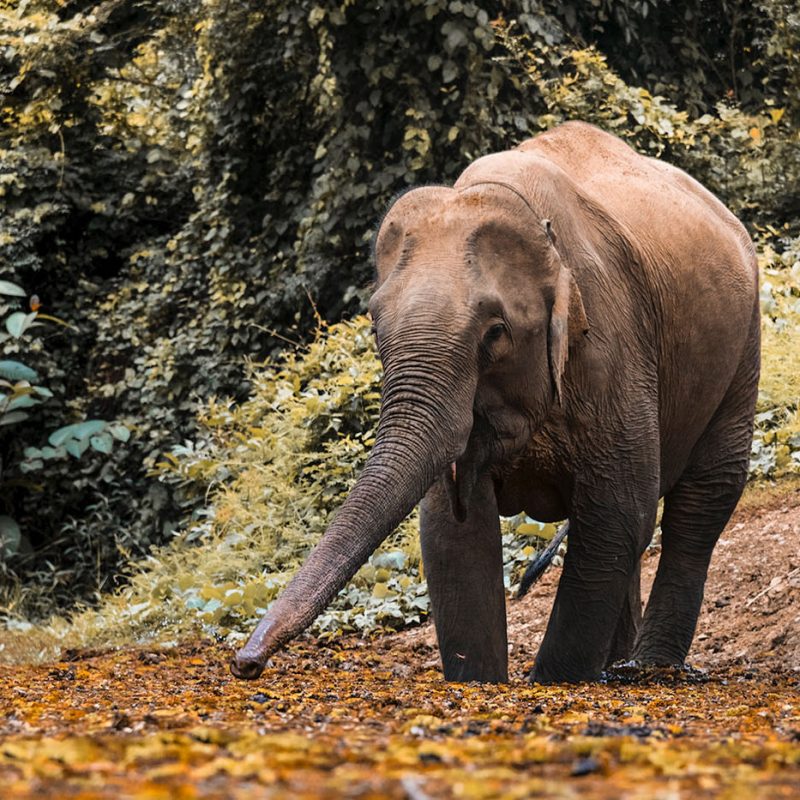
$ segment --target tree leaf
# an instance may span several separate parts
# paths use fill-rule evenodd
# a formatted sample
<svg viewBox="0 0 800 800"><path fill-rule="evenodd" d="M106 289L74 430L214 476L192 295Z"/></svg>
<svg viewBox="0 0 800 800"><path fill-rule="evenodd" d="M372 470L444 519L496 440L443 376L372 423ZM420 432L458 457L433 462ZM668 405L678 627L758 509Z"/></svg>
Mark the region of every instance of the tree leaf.
<svg viewBox="0 0 800 800"><path fill-rule="evenodd" d="M26 331L37 318L37 312L32 312L28 314L21 312L14 312L6 320L6 328L13 337L18 338Z"/></svg>
<svg viewBox="0 0 800 800"><path fill-rule="evenodd" d="M24 297L26 296L26 291L16 284L5 280L0 280L0 294L9 296Z"/></svg>
<svg viewBox="0 0 800 800"><path fill-rule="evenodd" d="M89 445L89 439L69 439L64 446L68 453L77 459L81 457Z"/></svg>
<svg viewBox="0 0 800 800"><path fill-rule="evenodd" d="M25 380L31 382L38 380L38 374L31 368L17 361L11 360L0 360L0 376L12 381L20 381Z"/></svg>
<svg viewBox="0 0 800 800"><path fill-rule="evenodd" d="M87 439L105 430L108 423L102 420L86 420L86 421L79 423L74 426L74 437L80 439Z"/></svg>
<svg viewBox="0 0 800 800"><path fill-rule="evenodd" d="M93 436L89 440L92 448L97 451L106 454L110 454L113 449L113 438L108 432L104 432L98 435Z"/></svg>
<svg viewBox="0 0 800 800"><path fill-rule="evenodd" d="M29 415L23 411L16 410L5 414L0 418L0 425L8 425L17 423L28 419Z"/></svg>
<svg viewBox="0 0 800 800"><path fill-rule="evenodd" d="M42 402L29 394L21 394L11 399L7 407L9 411L20 408L29 408Z"/></svg>
<svg viewBox="0 0 800 800"><path fill-rule="evenodd" d="M18 551L21 541L21 531L16 521L8 515L0 515L0 549L7 555L13 555Z"/></svg>
<svg viewBox="0 0 800 800"><path fill-rule="evenodd" d="M122 423L113 423L108 426L108 432L116 439L122 442L128 442L131 436L130 429Z"/></svg>
<svg viewBox="0 0 800 800"><path fill-rule="evenodd" d="M79 423L75 423L58 429L50 435L48 441L54 447L64 445L70 440L79 440L83 441L87 440L92 436L98 434L106 428L107 422L100 420L89 420Z"/></svg>

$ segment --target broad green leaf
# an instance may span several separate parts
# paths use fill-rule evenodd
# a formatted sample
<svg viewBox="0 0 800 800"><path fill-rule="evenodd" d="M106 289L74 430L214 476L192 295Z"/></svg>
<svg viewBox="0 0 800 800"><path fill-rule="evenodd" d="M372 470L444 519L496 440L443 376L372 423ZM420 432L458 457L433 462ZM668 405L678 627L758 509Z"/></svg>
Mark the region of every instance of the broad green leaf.
<svg viewBox="0 0 800 800"><path fill-rule="evenodd" d="M18 551L21 540L21 531L16 521L8 515L0 515L0 548L7 555L13 555Z"/></svg>
<svg viewBox="0 0 800 800"><path fill-rule="evenodd" d="M20 408L29 408L42 402L29 394L22 394L11 399L7 407L9 411Z"/></svg>
<svg viewBox="0 0 800 800"><path fill-rule="evenodd" d="M24 297L26 296L26 291L16 284L5 280L0 280L0 294L9 296Z"/></svg>
<svg viewBox="0 0 800 800"><path fill-rule="evenodd" d="M48 388L39 386L32 387L34 392L42 397L47 398L53 398L53 393Z"/></svg>
<svg viewBox="0 0 800 800"><path fill-rule="evenodd" d="M72 438L74 438L73 433L76 426L73 424L64 426L52 432L48 438L48 440L51 446L56 447L63 445L67 441Z"/></svg>
<svg viewBox="0 0 800 800"><path fill-rule="evenodd" d="M63 446L54 448L52 447L46 446L41 449L41 457L45 459L63 458L66 454L66 450Z"/></svg>
<svg viewBox="0 0 800 800"><path fill-rule="evenodd" d="M3 415L0 419L0 425L9 425L18 423L28 419L29 415L23 411L15 410Z"/></svg>
<svg viewBox="0 0 800 800"><path fill-rule="evenodd" d="M102 420L88 420L73 426L75 427L74 436L79 439L86 439L105 430L107 426L106 422Z"/></svg>
<svg viewBox="0 0 800 800"><path fill-rule="evenodd" d="M88 438L104 430L107 423L100 420L89 420L84 422L72 424L58 429L51 434L48 440L53 447L64 445L70 440L88 440Z"/></svg>
<svg viewBox="0 0 800 800"><path fill-rule="evenodd" d="M31 382L38 380L38 374L31 368L17 361L11 360L0 360L0 376L12 381L18 381L25 380Z"/></svg>
<svg viewBox="0 0 800 800"><path fill-rule="evenodd" d="M38 313L34 312L27 314L21 312L15 312L6 319L6 328L13 337L18 338L27 330L36 319Z"/></svg>
<svg viewBox="0 0 800 800"><path fill-rule="evenodd" d="M122 423L113 423L108 426L108 431L113 437L122 442L128 442L130 438L130 429Z"/></svg>
<svg viewBox="0 0 800 800"><path fill-rule="evenodd" d="M65 443L64 447L68 453L77 459L81 457L89 445L88 439L71 439Z"/></svg>
<svg viewBox="0 0 800 800"><path fill-rule="evenodd" d="M111 454L113 447L113 438L108 432L104 432L98 435L93 436L89 440L92 448L97 451L106 454Z"/></svg>

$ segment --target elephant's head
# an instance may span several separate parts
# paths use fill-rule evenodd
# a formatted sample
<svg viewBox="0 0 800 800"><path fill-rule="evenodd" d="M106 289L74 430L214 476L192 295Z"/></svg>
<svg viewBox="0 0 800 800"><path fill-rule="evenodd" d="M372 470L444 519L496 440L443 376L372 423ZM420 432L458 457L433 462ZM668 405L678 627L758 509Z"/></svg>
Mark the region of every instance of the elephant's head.
<svg viewBox="0 0 800 800"><path fill-rule="evenodd" d="M523 451L554 405L561 402L563 374L570 336L579 336L587 325L577 285L559 256L550 222L538 216L520 192L507 185L483 183L463 189L429 187L410 191L395 202L381 224L375 247L377 287L370 304L384 374L381 413L375 445L361 476L320 543L233 660L232 670L237 677L257 678L270 654L307 627L441 476L446 483L455 517L466 517L475 480L486 469Z"/></svg>

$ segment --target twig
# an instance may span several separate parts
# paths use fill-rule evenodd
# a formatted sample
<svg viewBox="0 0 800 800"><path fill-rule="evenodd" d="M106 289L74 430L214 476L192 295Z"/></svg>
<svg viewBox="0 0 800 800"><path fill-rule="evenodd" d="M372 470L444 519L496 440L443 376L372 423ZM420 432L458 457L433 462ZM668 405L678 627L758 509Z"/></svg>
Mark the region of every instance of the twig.
<svg viewBox="0 0 800 800"><path fill-rule="evenodd" d="M281 334L277 330L255 323L249 323L249 326L266 333L271 336L281 340L293 346L305 350L309 349L307 345L298 340L294 340Z"/></svg>
<svg viewBox="0 0 800 800"><path fill-rule="evenodd" d="M307 286L303 286L306 295L312 308L317 327L316 335L318 338L325 326L324 321L318 310L317 306Z"/></svg>
<svg viewBox="0 0 800 800"><path fill-rule="evenodd" d="M430 800L429 796L424 792L420 786L419 779L410 775L406 775L402 777L400 782L409 800Z"/></svg>
<svg viewBox="0 0 800 800"><path fill-rule="evenodd" d="M768 593L768 591L778 585L771 582L770 585L755 595L746 602L745 606L748 607L758 599ZM800 567L797 567L785 575L781 580L782 581L790 578L796 574L800 573Z"/></svg>
<svg viewBox="0 0 800 800"><path fill-rule="evenodd" d="M517 599L521 598L528 592L530 588L541 576L551 563L561 543L568 534L569 528L569 524L567 520L558 530L548 545L541 553L527 568L522 578L517 595Z"/></svg>

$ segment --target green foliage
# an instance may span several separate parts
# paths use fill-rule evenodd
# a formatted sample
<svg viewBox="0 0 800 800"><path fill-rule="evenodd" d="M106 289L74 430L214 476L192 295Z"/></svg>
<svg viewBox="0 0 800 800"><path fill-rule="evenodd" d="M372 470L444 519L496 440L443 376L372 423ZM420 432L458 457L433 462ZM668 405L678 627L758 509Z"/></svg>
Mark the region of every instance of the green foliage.
<svg viewBox="0 0 800 800"><path fill-rule="evenodd" d="M89 420L60 427L49 435L49 447L39 448L29 447L24 449L24 460L19 466L20 472L27 473L42 469L45 460L72 457L79 460L88 447L107 455L111 453L114 439L127 442L131 435L127 427L119 423L110 423L100 420ZM15 359L2 359L0 363L0 427L17 426L31 418L31 410L54 396L50 389L39 384L39 376L36 370ZM30 301L31 312L13 311L7 302L0 301L0 315L7 314L4 321L5 332L0 331L0 353L19 352L24 349L27 355L32 349L28 334L33 327L40 327L50 322L69 328L61 319L39 312L39 297L32 297ZM8 575L9 559L15 556L31 557L32 553L30 537L23 534L17 522L11 516L1 515L0 520L0 569ZM3 280L0 284L0 297L25 298L26 292L15 283ZM6 507L12 506L11 483L0 476L0 498ZM17 443L23 439L15 430ZM46 487L39 485L37 491L44 491Z"/></svg>
<svg viewBox="0 0 800 800"><path fill-rule="evenodd" d="M157 478L175 491L191 514L179 536L139 564L125 589L105 596L97 610L85 610L68 623L53 619L45 632L49 642L87 645L155 636L168 637L197 631L237 639L259 619L319 539L360 472L373 443L378 415L381 371L367 317L357 317L350 322L319 327L314 342L287 352L279 359L250 365L251 397L243 403L214 399L203 408L197 438L174 449L157 465ZM764 365L751 476L774 477L800 472L800 395L798 351L787 344L796 340L800 323L800 252L794 239L779 257L768 243L761 246L761 264L771 283L764 290ZM427 616L429 606L418 541L416 516L410 518L391 536L317 620L313 628L318 635L334 636L343 631L376 632L412 624ZM505 586L513 592L525 567L557 529L522 516L502 522Z"/></svg>
<svg viewBox="0 0 800 800"><path fill-rule="evenodd" d="M373 345L370 320L360 317L319 330L313 344L251 369L253 395L243 404L213 399L203 411L198 441L174 449L158 467L161 480L177 487L187 503L203 502L178 538L143 562L125 590L105 599L98 611L84 611L72 627L106 639L122 626L173 634L199 628L214 634L239 636L261 616L321 536L356 479L373 444L378 414L382 369ZM344 630L380 631L418 622L430 609L420 556L416 514L398 528L315 623L316 633L332 636ZM556 527L519 519L505 523L506 585L513 586L541 540L551 537Z"/></svg>
<svg viewBox="0 0 800 800"><path fill-rule="evenodd" d="M509 61L535 89L547 112L536 117L536 127L543 130L570 119L582 119L620 136L642 153L662 158L684 169L725 201L744 220L769 222L777 212L781 216L796 206L796 176L800 174L800 150L796 142L795 126L796 112L787 117L787 105L776 107L774 98L756 111L745 111L725 98L720 99L710 113L694 116L644 87L627 85L609 66L607 57L593 47L569 50L538 47L528 36L513 35L513 30L501 28L498 33L511 54Z"/></svg>

